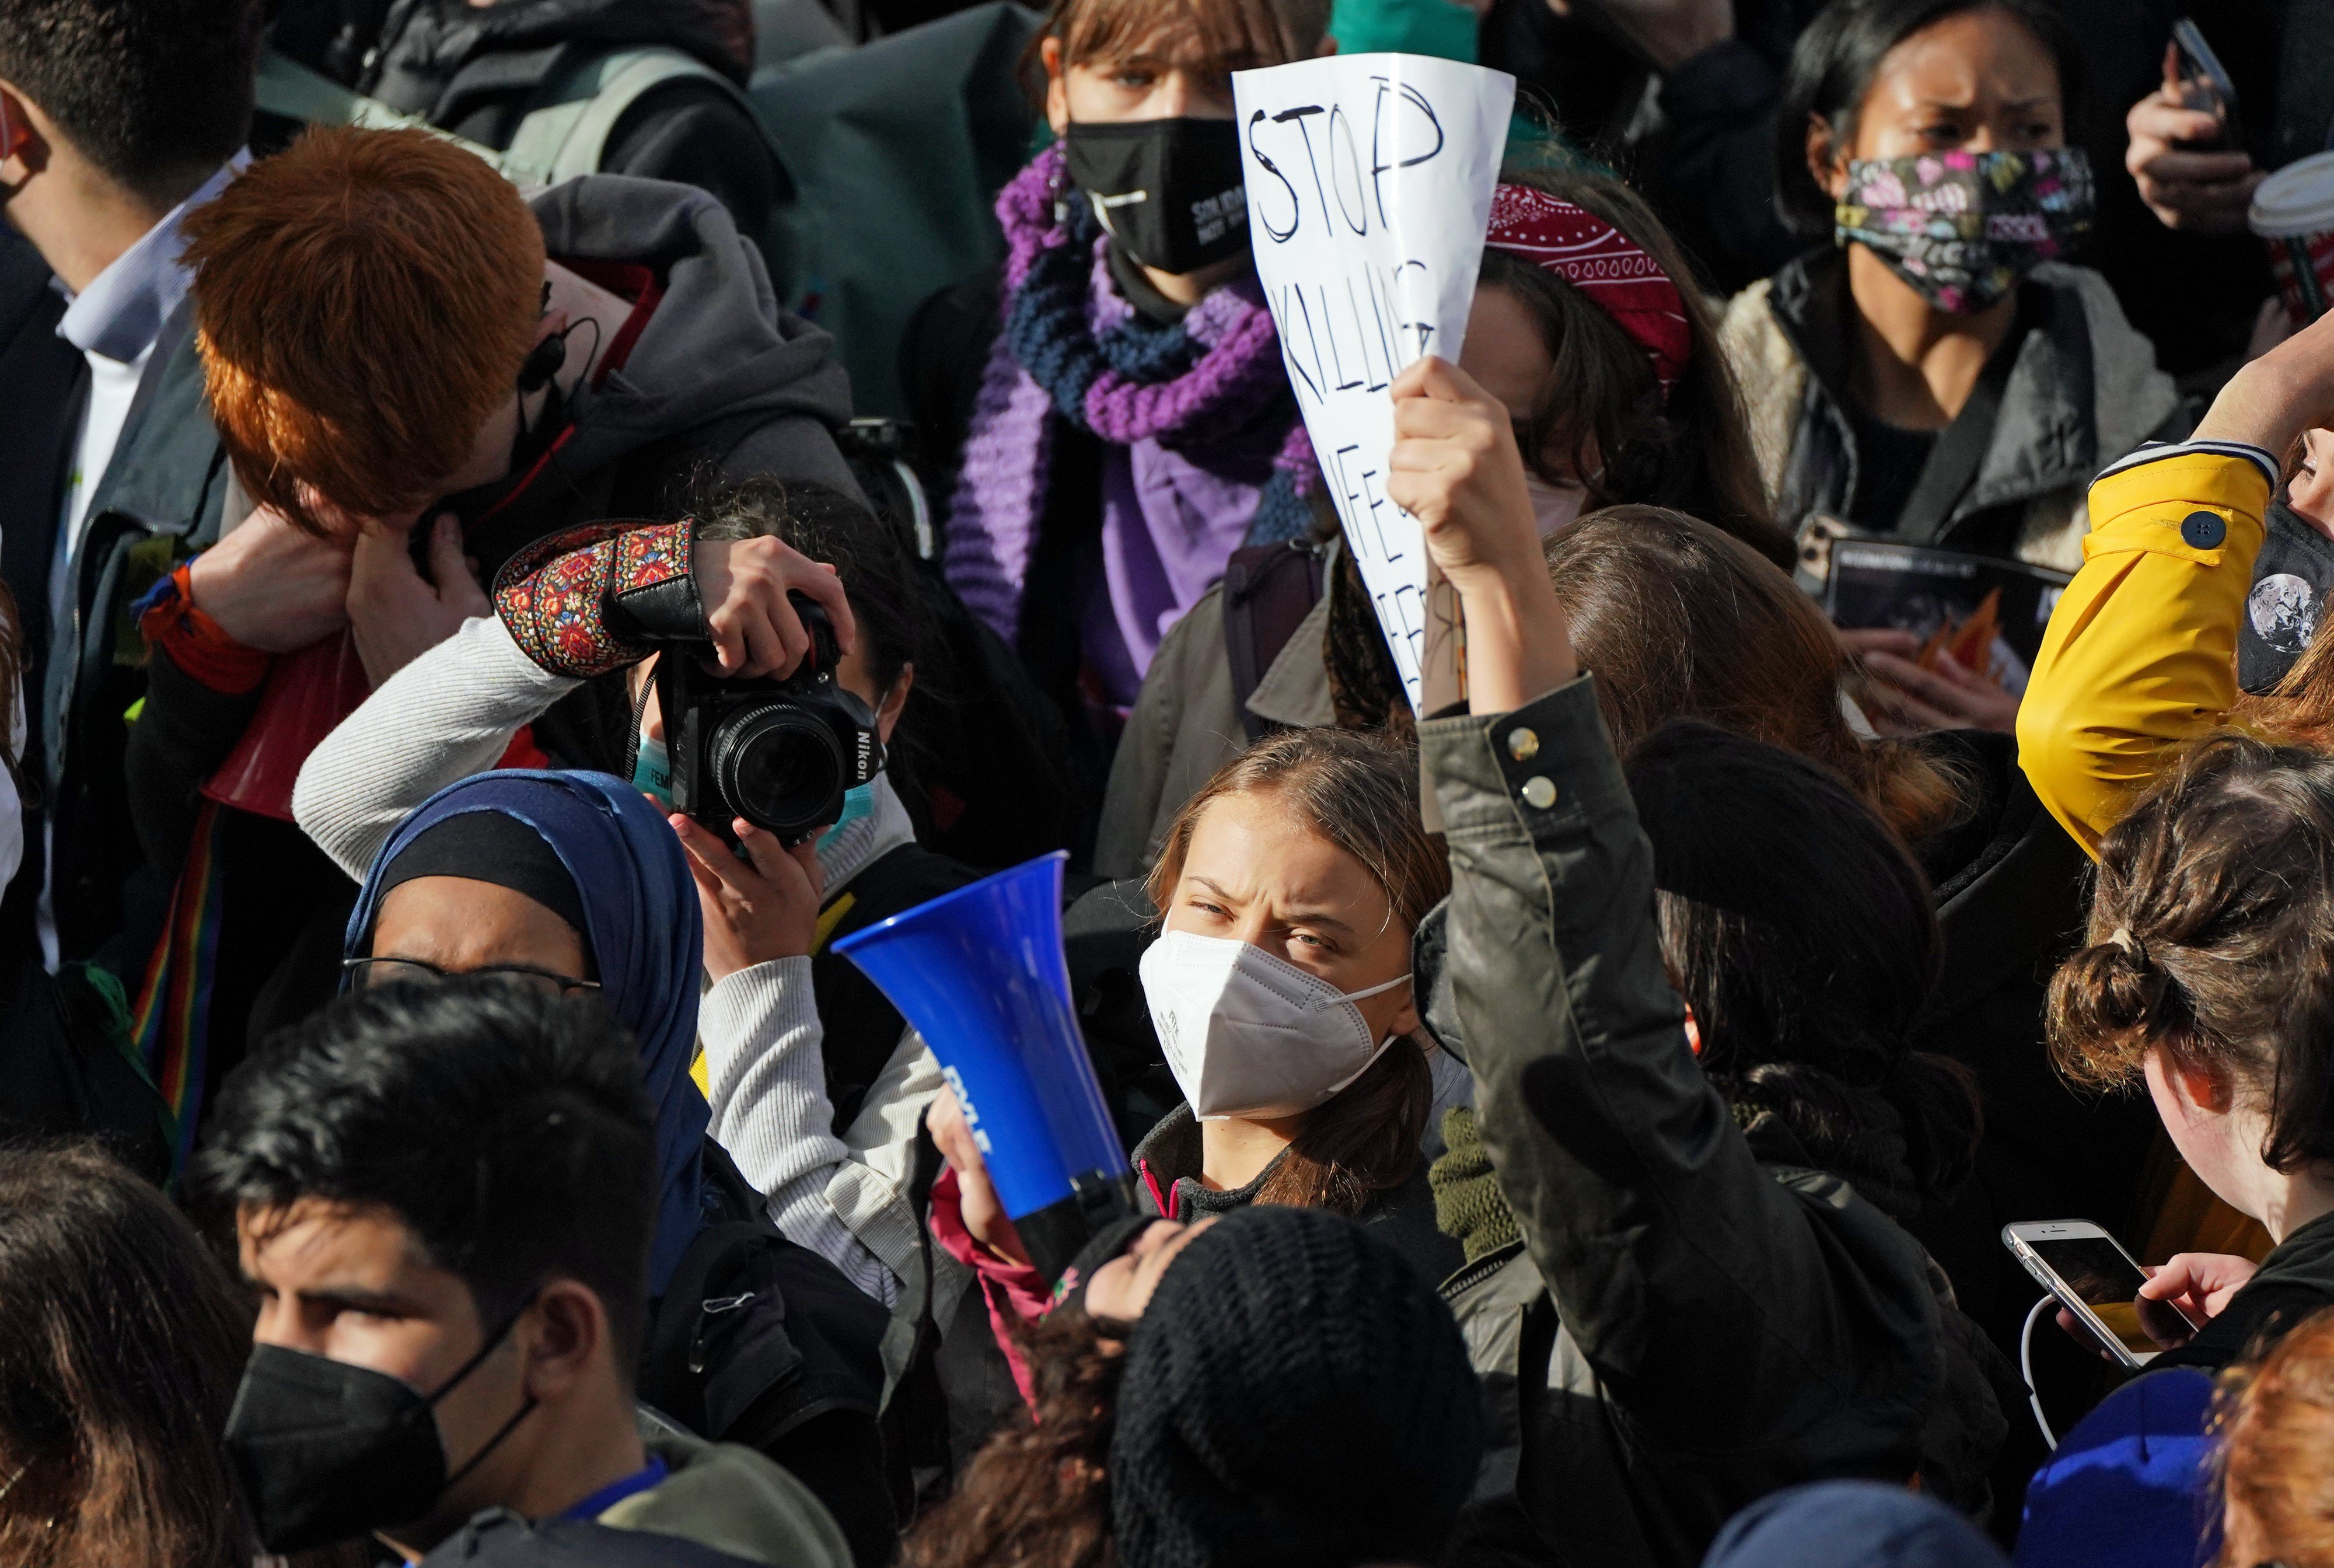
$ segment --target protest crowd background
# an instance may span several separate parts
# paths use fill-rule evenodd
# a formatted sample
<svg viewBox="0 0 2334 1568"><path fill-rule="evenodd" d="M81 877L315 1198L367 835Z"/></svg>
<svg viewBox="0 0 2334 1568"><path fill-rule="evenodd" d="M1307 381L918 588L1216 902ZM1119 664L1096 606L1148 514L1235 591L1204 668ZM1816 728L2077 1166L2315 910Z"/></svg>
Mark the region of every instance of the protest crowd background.
<svg viewBox="0 0 2334 1568"><path fill-rule="evenodd" d="M2334 2L2293 0L0 0L0 1563L12 1568L2334 1568Z"/></svg>

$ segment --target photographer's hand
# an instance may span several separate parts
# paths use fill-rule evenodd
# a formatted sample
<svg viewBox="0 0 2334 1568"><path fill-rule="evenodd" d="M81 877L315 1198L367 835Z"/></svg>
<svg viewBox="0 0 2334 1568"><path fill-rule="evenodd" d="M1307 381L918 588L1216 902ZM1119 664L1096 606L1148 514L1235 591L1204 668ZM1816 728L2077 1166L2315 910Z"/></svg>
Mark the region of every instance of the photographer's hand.
<svg viewBox="0 0 2334 1568"><path fill-rule="evenodd" d="M431 526L429 547L434 586L415 568L409 551L411 519L365 520L359 526L347 595L347 613L361 659L375 689L418 656L455 634L468 619L493 616L495 610L464 556L459 523L450 514L439 516Z"/></svg>
<svg viewBox="0 0 2334 1568"><path fill-rule="evenodd" d="M715 982L761 963L809 955L816 940L816 927L823 897L823 876L812 840L787 849L772 835L738 818L731 825L750 861L742 860L717 836L686 815L675 814L668 818L681 842L699 888L704 920L704 960L707 974Z"/></svg>
<svg viewBox="0 0 2334 1568"><path fill-rule="evenodd" d="M694 557L699 596L722 673L727 676L783 678L791 674L810 648L810 639L786 595L802 592L824 607L834 625L841 653L851 653L855 644L855 627L849 605L834 567L808 558L776 538L765 537L741 540L699 540L695 544Z"/></svg>
<svg viewBox="0 0 2334 1568"><path fill-rule="evenodd" d="M191 563L189 580L193 603L237 642L265 653L284 653L305 648L347 625L346 602L352 566L348 543L309 534L273 509L262 508Z"/></svg>

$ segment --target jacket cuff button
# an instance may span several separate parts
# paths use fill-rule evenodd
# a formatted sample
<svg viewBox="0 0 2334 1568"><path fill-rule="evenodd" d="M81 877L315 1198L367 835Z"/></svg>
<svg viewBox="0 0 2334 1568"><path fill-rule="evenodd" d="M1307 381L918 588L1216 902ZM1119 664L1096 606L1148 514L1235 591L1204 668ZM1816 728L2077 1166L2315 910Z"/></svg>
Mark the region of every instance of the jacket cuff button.
<svg viewBox="0 0 2334 1568"><path fill-rule="evenodd" d="M1545 810L1552 806L1557 799L1558 791L1551 780L1544 776L1534 776L1525 781L1520 789L1521 798L1527 805L1536 809Z"/></svg>
<svg viewBox="0 0 2334 1568"><path fill-rule="evenodd" d="M2225 520L2216 513L2201 509L2188 513L2180 525L2181 537L2190 547L2202 550L2218 548L2225 540L2227 529Z"/></svg>
<svg viewBox="0 0 2334 1568"><path fill-rule="evenodd" d="M1540 748L1539 739L1535 731L1528 727L1519 727L1509 732L1508 744L1511 757L1518 761L1528 761L1536 757Z"/></svg>

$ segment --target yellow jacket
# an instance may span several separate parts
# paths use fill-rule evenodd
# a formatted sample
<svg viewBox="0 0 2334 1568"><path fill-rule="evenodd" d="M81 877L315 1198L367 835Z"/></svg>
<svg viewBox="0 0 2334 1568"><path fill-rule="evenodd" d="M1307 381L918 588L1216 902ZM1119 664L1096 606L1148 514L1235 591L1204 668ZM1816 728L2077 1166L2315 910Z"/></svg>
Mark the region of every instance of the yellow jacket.
<svg viewBox="0 0 2334 1568"><path fill-rule="evenodd" d="M2101 475L2088 492L2093 529L2084 541L2085 564L2063 594L2049 624L2017 723L2021 762L2041 801L2096 859L2099 841L2180 746L2219 727L2236 701L2235 642L2261 545L2275 468L2265 451L2233 443L2145 449Z"/></svg>

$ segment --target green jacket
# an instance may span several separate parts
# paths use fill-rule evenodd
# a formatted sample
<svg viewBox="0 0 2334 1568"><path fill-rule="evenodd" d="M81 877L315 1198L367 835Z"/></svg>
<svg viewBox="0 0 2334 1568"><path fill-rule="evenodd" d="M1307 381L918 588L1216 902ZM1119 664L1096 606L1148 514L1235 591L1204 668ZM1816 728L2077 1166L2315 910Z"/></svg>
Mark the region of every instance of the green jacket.
<svg viewBox="0 0 2334 1568"><path fill-rule="evenodd" d="M854 1568L851 1554L842 1532L824 1505L796 1477L757 1451L735 1445L708 1443L661 1425L641 1434L649 1453L664 1459L671 1474L656 1486L623 1498L598 1516L598 1523L606 1526L676 1536L774 1568Z"/></svg>
<svg viewBox="0 0 2334 1568"><path fill-rule="evenodd" d="M1481 1139L1522 1239L1462 1269L1446 1286L1494 1407L1495 1441L1450 1563L1556 1562L1603 1568L1696 1564L1723 1521L1757 1496L1803 1480L1849 1476L1900 1484L1935 1466L1979 1480L2004 1428L1997 1400L1953 1327L1949 1291L1917 1243L1837 1176L1814 1169L1771 1116L1743 1128L1694 1062L1660 951L1654 911L1653 857L1586 676L1511 714L1436 719L1419 726L1423 758L1445 824L1454 885L1436 933L1422 932L1422 959L1442 947L1441 973L1420 977L1433 1023L1471 1066Z"/></svg>

